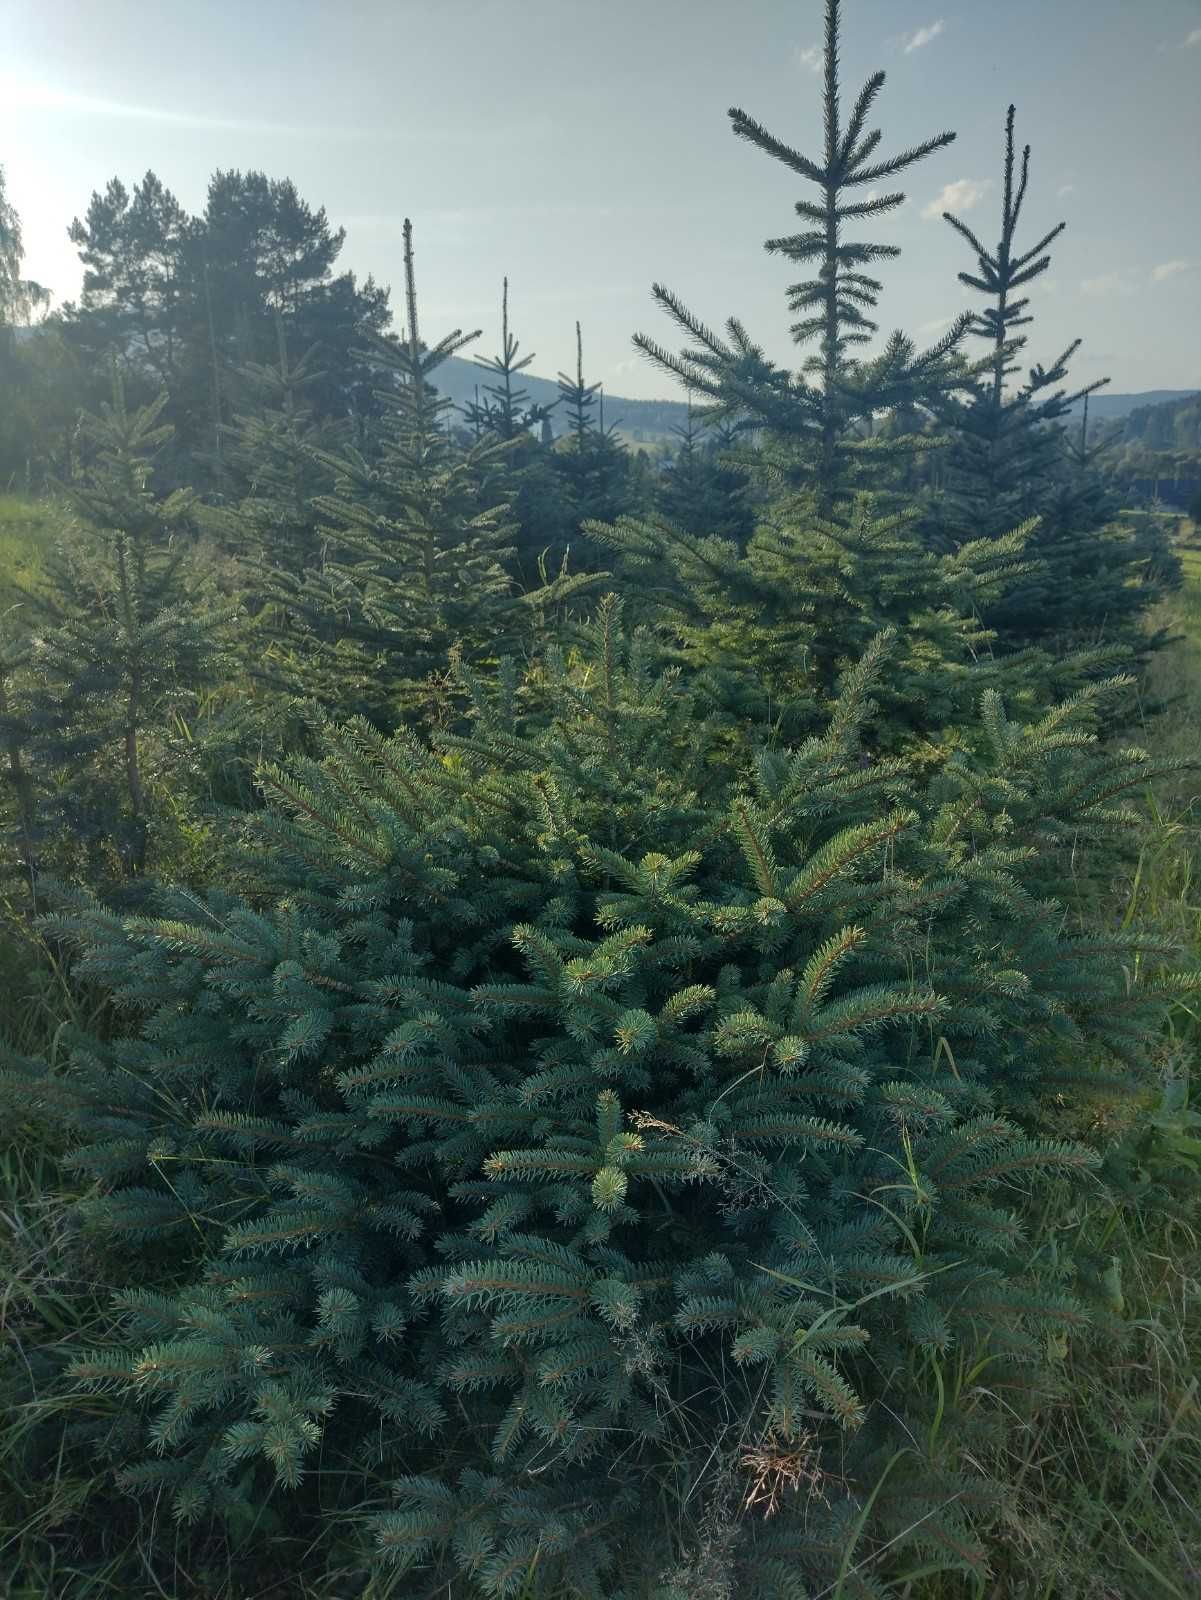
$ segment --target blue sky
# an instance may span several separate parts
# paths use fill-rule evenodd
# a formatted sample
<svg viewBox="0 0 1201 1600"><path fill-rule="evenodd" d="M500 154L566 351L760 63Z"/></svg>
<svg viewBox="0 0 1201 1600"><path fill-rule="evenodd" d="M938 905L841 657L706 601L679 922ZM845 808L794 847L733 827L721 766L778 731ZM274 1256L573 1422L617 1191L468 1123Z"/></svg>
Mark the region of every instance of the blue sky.
<svg viewBox="0 0 1201 1600"><path fill-rule="evenodd" d="M26 231L27 271L66 298L77 292L80 272L65 229L112 174L130 183L151 166L189 208L199 209L213 168L237 166L289 177L347 231L345 265L397 282L402 217L413 216L426 331L483 326L482 352L495 347L501 274L510 274L513 327L546 376L572 362L576 316L583 323L588 374L618 394L659 396L671 387L630 349L633 331L669 335L648 298L652 281L663 280L711 324L736 313L779 360L791 356L783 289L796 273L761 249L764 238L791 230L801 180L730 135L725 108L738 104L788 142L817 149L821 0L366 0L0 0L0 158ZM950 204L989 242L996 238L1001 140L1006 104L1017 102L1019 139L1033 144L1028 243L1061 217L1070 223L1036 296L1032 354L1046 357L1078 335L1086 341L1074 370L1082 382L1108 372L1116 390L1201 386L1201 0L844 0L844 87L849 96L876 66L889 74L877 108L888 151L951 127L958 141L906 175L910 200L887 226L903 257L886 268L881 321L930 339L965 302L954 273L972 263L938 212Z"/></svg>

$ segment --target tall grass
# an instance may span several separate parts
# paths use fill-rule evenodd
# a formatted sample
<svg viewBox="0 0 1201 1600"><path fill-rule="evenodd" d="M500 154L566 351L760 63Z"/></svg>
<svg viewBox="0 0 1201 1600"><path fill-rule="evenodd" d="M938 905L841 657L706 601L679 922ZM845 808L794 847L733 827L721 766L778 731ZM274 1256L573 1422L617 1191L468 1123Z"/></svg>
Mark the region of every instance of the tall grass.
<svg viewBox="0 0 1201 1600"><path fill-rule="evenodd" d="M64 507L51 500L33 500L10 494L0 494L0 609L11 603L22 590L36 590L42 577L42 552L62 528L68 514Z"/></svg>
<svg viewBox="0 0 1201 1600"><path fill-rule="evenodd" d="M1132 1332L1124 1346L1064 1346L1059 1391L1008 1443L999 1474L1015 1486L1007 1533L998 1543L987 1600L1186 1600L1201 1593L1201 1021L1193 1002L1180 1004L1164 1043L1162 1084L1144 1122L1124 1145L1137 1182L1133 1193L1117 1200L1099 1195L1091 1205L1049 1213L1030 1250L1051 1256L1068 1235L1085 1240L1105 1270L1105 1283ZM1186 960L1201 968L1201 772L1193 770L1145 797L1145 822L1136 861L1110 888L1109 909L1123 923L1163 930L1180 943ZM1147 700L1169 705L1142 728L1140 741L1162 755L1201 761L1201 531L1185 524L1180 545L1186 580L1163 617L1180 636L1149 668ZM936 1587L915 1594L949 1596L961 1591Z"/></svg>

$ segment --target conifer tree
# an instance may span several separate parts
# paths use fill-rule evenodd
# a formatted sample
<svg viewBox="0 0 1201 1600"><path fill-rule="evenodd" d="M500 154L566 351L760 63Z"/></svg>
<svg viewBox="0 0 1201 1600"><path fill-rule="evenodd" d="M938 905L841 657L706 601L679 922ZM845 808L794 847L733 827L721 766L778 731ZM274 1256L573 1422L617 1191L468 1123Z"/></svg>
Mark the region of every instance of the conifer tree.
<svg viewBox="0 0 1201 1600"><path fill-rule="evenodd" d="M228 428L224 458L230 504L208 519L224 543L253 570L268 572L278 569L297 577L320 563L322 542L314 501L333 487L332 473L318 456L337 442L331 424L317 422L308 395L321 380L314 348L296 360L290 355L282 320L277 320L278 357L274 365L250 364L236 373L240 391L232 423Z"/></svg>
<svg viewBox="0 0 1201 1600"><path fill-rule="evenodd" d="M768 250L813 271L788 289L794 342L811 348L797 374L775 368L736 317L729 320L724 338L707 328L670 290L656 284L653 296L691 342L677 355L642 334L634 343L661 369L707 400L704 417L755 429L757 448L740 453L742 464L764 500L745 552L712 529L699 537L649 519L589 530L622 553L626 575L651 599L689 659L706 670L716 696L740 717L787 718L794 730L808 725L832 693L841 673L883 626L900 627L903 655L883 702L896 737L937 732L956 719L970 720L983 686L976 671L996 672L977 614L986 596L1003 589L1022 568L1022 530L999 542L978 541L945 560L932 555L921 538L918 510L898 492L896 464L937 444L928 431L881 430L877 415L925 415L940 396L964 381L956 352L970 319L965 313L933 348L920 353L902 332L890 335L877 355L859 353L878 330L873 315L882 284L868 269L899 252L893 245L847 237L848 228L893 211L905 198L899 190L859 199L866 185L885 184L953 139L945 132L891 158L878 155L882 135L867 124L885 74L871 75L847 116L842 103L838 52L840 5L827 0L823 102L825 151L814 159L780 141L740 109L730 113L734 133L817 187L817 197L796 202L802 232L766 241Z"/></svg>
<svg viewBox="0 0 1201 1600"><path fill-rule="evenodd" d="M21 670L30 680L23 731L25 784L16 783L25 812L39 787L49 808L39 819L39 834L79 843L93 858L89 881L113 875L135 880L145 874L153 810L151 791L170 763L168 726L173 708L189 704L210 671L217 646L217 617L196 604L186 582L182 536L194 517L193 496L180 489L162 497L153 481L154 461L170 443L172 429L160 420L167 398L130 410L120 374L114 368L111 401L81 424L90 456L79 477L65 488L79 520L48 560L47 594L27 597L34 624ZM10 774L16 777L10 745Z"/></svg>
<svg viewBox="0 0 1201 1600"><path fill-rule="evenodd" d="M576 322L577 361L574 376L559 373L560 406L565 419L566 435L555 457L569 490L574 520L581 525L593 519L610 521L626 509L625 486L629 470L627 453L615 437L615 424L604 424L602 383L587 383L584 373L581 326Z"/></svg>
<svg viewBox="0 0 1201 1600"><path fill-rule="evenodd" d="M746 476L724 458L737 446L741 429L727 421L710 430L700 425L689 394L685 424L672 430L679 443L663 474L655 502L657 511L687 534L699 537L710 533L744 548L753 527L753 509Z"/></svg>
<svg viewBox="0 0 1201 1600"><path fill-rule="evenodd" d="M1029 289L1050 267L1050 249L1068 225L1061 220L1026 248L1018 245L1018 231L1029 183L1030 145L1016 154L1014 105L1006 115L999 243L990 251L962 219L948 212L943 217L975 254L975 269L958 273L960 282L987 302L971 319L969 333L987 344L987 360L972 377L965 395L945 394L938 403L940 419L951 430L952 446L939 460L939 489L932 506L932 537L951 549L982 538L1002 538L1023 523L1033 526L1026 550L1034 565L1024 579L986 606L985 618L1006 642L1046 641L1063 650L1080 637L1101 634L1137 644L1139 618L1173 578L1173 561L1166 547L1145 548L1115 522L1119 503L1107 492L1085 437L1074 447L1063 425L1073 408L1083 405L1086 430L1088 397L1110 381L1104 377L1070 392L1067 367L1082 342L1077 339L1049 364L1021 368L1033 314Z"/></svg>
<svg viewBox="0 0 1201 1600"><path fill-rule="evenodd" d="M534 352L519 357L520 344L511 331L509 319L509 281L503 279L500 351L493 357L475 356L477 362L495 381L484 385L483 395L465 408L465 417L477 440L492 438L509 444L509 450L499 457L492 481L497 499L509 506L515 525L515 556L519 580L526 590L538 586L541 575L560 570L568 556L575 528L570 497L553 457L552 407L533 403L527 391L520 387L520 374L535 360Z"/></svg>
<svg viewBox="0 0 1201 1600"><path fill-rule="evenodd" d="M518 649L536 623L539 606L564 600L576 585L563 574L528 596L517 592L510 506L488 492L518 440L485 436L463 448L447 424L452 402L436 393L433 382L438 366L478 336L456 330L427 348L419 331L411 226L406 220L404 254L407 324L404 340L377 339L373 348L382 418L372 450L318 451L316 460L335 475L334 491L314 499L326 551L321 564L296 577L280 571L273 599L304 642L298 665L302 690L342 712L361 710L386 727L414 715L427 715L443 701L443 676L453 656L493 658L507 645Z"/></svg>
<svg viewBox="0 0 1201 1600"><path fill-rule="evenodd" d="M35 775L31 768L32 747L37 737L36 722L26 701L30 690L29 673L33 641L14 630L11 609L0 621L0 737L3 767L0 771L0 790L5 802L0 812L4 827L5 869L15 869L34 914L39 908L37 879L40 868L40 808Z"/></svg>
<svg viewBox="0 0 1201 1600"><path fill-rule="evenodd" d="M677 356L642 334L634 342L656 365L708 397L718 414L748 417L764 429L764 442L790 483L809 487L818 516L828 519L862 492L878 489L880 457L927 446L928 439L894 438L885 452L871 434L872 419L879 413L927 402L955 381L955 369L948 359L963 337L969 318L962 315L933 349L919 354L907 336L894 332L876 357L856 354L880 329L873 315L883 284L868 269L901 253L896 245L846 238L845 227L889 214L905 201L899 189L859 199L864 186L886 183L953 141L954 133L942 133L892 157L878 156L882 133L868 130L868 118L886 78L882 71L870 75L848 117L844 114L839 73L840 0L826 0L823 91L824 147L821 158L811 158L779 140L739 108L729 112L733 133L818 188L818 198L797 200L794 211L806 226L798 233L767 240L768 252L813 269L814 275L788 287L788 306L797 317L790 330L797 345L815 345L796 376L772 367L736 318L728 322L726 341L711 332L665 287L656 284L653 297L694 344Z"/></svg>
<svg viewBox="0 0 1201 1600"><path fill-rule="evenodd" d="M130 189L116 177L92 196L86 212L70 228L85 270L81 300L67 310L65 326L73 344L94 359L117 355L134 398L169 388L169 418L176 429L175 479L199 488L198 466L220 494L225 492L221 429L231 421L224 378L228 370L266 364L275 357L276 325L282 319L292 350L320 346L320 374L309 390L318 417L340 417L364 403L370 375L355 352L389 324L388 291L335 268L346 235L331 226L324 208L308 205L291 181L269 179L263 172L227 170L212 175L203 215L191 216L152 170Z"/></svg>
<svg viewBox="0 0 1201 1600"><path fill-rule="evenodd" d="M520 344L511 331L509 321L509 281L505 276L502 286L501 349L494 357L474 356L475 361L496 380L484 386L485 399L467 410L468 421L478 421L478 432L492 432L507 441L528 434L550 416L552 408L531 402L527 391L519 387L519 376L535 359L534 351L518 359Z"/></svg>
<svg viewBox="0 0 1201 1600"><path fill-rule="evenodd" d="M1138 1095L1178 981L1160 974L1157 946L1130 933L1074 934L1059 902L1078 841L1123 827L1121 799L1155 773L1146 755L1103 749L1090 734L1095 690L1021 728L989 697L978 747L946 762L928 793L902 761L862 762L861 726L892 645L881 639L849 678L820 737L725 768L688 687L661 673L609 604L586 651L555 663L552 721L526 717L515 672L488 688L466 674L475 725L432 746L404 731L386 739L362 722L327 730L325 757L262 775L272 801L245 836L256 902L162 894L156 915L125 920L77 902L47 925L81 947L80 969L148 1018L139 1038L78 1037L64 1072L10 1060L8 1088L69 1118L94 1189L88 1225L137 1256L189 1240L168 1290L122 1292L108 1339L75 1361L71 1383L146 1421L122 1480L133 1491L168 1494L184 1520L257 1515L274 1500L299 1537L387 1493L365 1522L379 1561L414 1585L461 1584L465 1596L667 1594L651 1576L687 1559L658 1510L665 1476L702 1497L735 1487L729 1579L739 1593L782 1597L835 1584L852 1521L862 1523L862 1545L980 1571L979 1533L1000 1490L980 1469L980 1440L1034 1389L1056 1339L1116 1336L1091 1257L1066 1237L1054 1262L1030 1259L1022 1223L1050 1185L1096 1185L1100 1152L1053 1132L1059 1099ZM756 1512L754 1464L799 1454L827 1503L788 1494L770 1522ZM937 1388L935 1357L958 1346L987 1361L996 1401Z"/></svg>

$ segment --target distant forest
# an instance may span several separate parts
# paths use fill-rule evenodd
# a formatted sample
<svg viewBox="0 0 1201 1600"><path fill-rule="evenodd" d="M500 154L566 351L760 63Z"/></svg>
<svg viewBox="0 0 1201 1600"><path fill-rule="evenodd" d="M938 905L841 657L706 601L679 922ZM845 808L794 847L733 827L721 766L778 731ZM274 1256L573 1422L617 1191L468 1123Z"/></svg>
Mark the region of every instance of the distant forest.
<svg viewBox="0 0 1201 1600"><path fill-rule="evenodd" d="M1162 500L1165 504L1182 509L1193 508L1201 499L1201 394L1191 394L1154 404L1137 406L1120 419L1102 423L1094 435L1109 473L1132 499Z"/></svg>

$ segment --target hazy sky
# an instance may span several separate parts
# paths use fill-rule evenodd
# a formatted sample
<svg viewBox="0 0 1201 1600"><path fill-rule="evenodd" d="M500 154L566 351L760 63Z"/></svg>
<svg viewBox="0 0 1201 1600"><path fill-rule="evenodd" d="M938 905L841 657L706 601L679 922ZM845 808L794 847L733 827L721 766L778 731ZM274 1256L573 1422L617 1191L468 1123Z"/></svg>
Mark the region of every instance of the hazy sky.
<svg viewBox="0 0 1201 1600"><path fill-rule="evenodd" d="M0 158L26 231L27 272L66 298L78 292L79 268L65 228L114 173L129 185L151 166L190 210L202 207L207 177L217 167L257 168L286 177L348 231L343 264L397 283L402 217L413 216L426 333L483 326L482 352L495 348L501 275L509 273L514 329L549 377L573 360L575 317L583 322L587 372L617 394L663 396L671 386L630 349L633 330L671 337L649 300L650 283L662 279L711 324L736 313L778 359L790 354L783 290L796 271L762 250L763 238L792 231L802 180L730 135L725 109L738 104L785 140L817 153L822 0L14 0L0 0ZM1201 0L844 0L844 89L851 95L877 66L889 74L877 106L887 152L949 127L958 141L905 176L910 200L887 226L905 254L886 268L881 323L929 338L964 301L954 273L972 262L938 213L950 203L990 243L996 239L1001 139L1006 103L1017 101L1019 139L1033 144L1027 243L1061 217L1070 223L1037 297L1034 354L1048 355L1079 334L1086 342L1075 369L1081 380L1109 372L1115 390L1201 386Z"/></svg>

